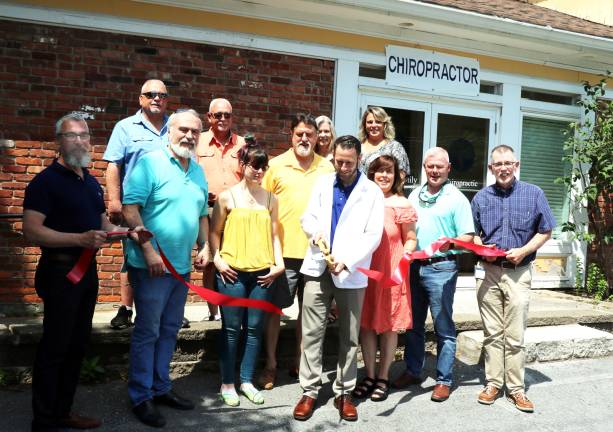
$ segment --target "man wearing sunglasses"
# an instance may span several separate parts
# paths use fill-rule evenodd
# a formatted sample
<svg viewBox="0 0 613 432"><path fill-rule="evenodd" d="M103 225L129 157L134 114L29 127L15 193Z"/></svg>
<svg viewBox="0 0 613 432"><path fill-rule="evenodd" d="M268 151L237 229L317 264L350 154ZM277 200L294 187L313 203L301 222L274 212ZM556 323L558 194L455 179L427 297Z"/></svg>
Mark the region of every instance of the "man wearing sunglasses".
<svg viewBox="0 0 613 432"><path fill-rule="evenodd" d="M166 113L168 94L165 84L159 80L148 80L142 86L139 98L140 109L133 115L120 121L115 125L103 157L108 163L106 174L106 186L109 199L108 211L111 222L118 223L122 220L122 208L123 186L139 158L145 154L164 147L167 140L167 117ZM120 284L121 304L117 314L111 321L111 327L115 329L122 329L132 325L132 318L133 294L128 279L124 264L120 272Z"/></svg>
<svg viewBox="0 0 613 432"><path fill-rule="evenodd" d="M454 296L458 274L456 255L459 251L448 250L437 252L432 258L412 261L410 272L410 279L413 319L413 328L406 333L404 358L406 365L406 372L393 382L393 387L402 388L412 384L419 385L424 380L421 376L425 355L425 324L428 308L430 309L437 340L437 354L436 383L431 396L431 401L442 402L448 399L451 388L456 347L456 334L455 325L452 317ZM447 151L439 146L428 150L424 158L424 166L427 182L410 193L409 198L418 215L416 230L418 244L416 250L424 250L435 241L442 237L456 238L461 241L472 242L474 229L469 201L448 179L451 168Z"/></svg>
<svg viewBox="0 0 613 432"><path fill-rule="evenodd" d="M238 158L238 152L245 143L244 138L232 132L233 113L231 104L227 99L217 98L210 102L209 110L206 116L210 126L209 130L201 134L196 150L197 161L205 171L209 184L209 216L219 193L237 184L240 180ZM215 289L214 275L215 271L211 258L210 264L205 271L203 284L206 288ZM209 303L209 320L219 320L218 307Z"/></svg>
<svg viewBox="0 0 613 432"><path fill-rule="evenodd" d="M534 412L534 405L525 395L524 377L525 355L524 335L527 324L531 279L530 264L535 258L536 252L551 236L555 221L544 193L539 187L517 180L515 174L519 164L511 147L501 144L492 150L489 167L496 180L496 184L488 186L477 193L472 201L472 210L476 231L475 243L493 245L508 251L505 257L483 257L481 265L482 269L474 271L477 281L477 298L484 331L484 341L486 385L478 397L478 403L492 405L498 397L502 396L502 387L506 387L509 401L522 412Z"/></svg>

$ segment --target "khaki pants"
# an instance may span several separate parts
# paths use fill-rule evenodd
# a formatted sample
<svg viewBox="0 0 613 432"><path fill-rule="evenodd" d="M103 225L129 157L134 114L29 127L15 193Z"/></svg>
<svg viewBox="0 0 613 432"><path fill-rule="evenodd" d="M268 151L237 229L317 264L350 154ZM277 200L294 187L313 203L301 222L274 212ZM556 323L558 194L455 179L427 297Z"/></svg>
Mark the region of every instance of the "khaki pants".
<svg viewBox="0 0 613 432"><path fill-rule="evenodd" d="M301 358L299 375L300 383L305 395L316 399L321 386L323 346L327 322L327 316L334 298L338 308L338 325L339 341L337 373L333 388L336 397L351 392L355 386L357 377L357 355L361 310L365 292L365 288L353 289L342 289L335 286L328 271L318 278L305 276L305 284L302 308L302 338L303 350Z"/></svg>
<svg viewBox="0 0 613 432"><path fill-rule="evenodd" d="M483 280L477 280L477 299L483 325L484 336L485 372L487 383L501 389L505 383L509 393L524 390L525 351L524 336L526 330L529 305L531 276L529 265L514 269L503 268L498 265L482 262L485 269L485 276Z"/></svg>

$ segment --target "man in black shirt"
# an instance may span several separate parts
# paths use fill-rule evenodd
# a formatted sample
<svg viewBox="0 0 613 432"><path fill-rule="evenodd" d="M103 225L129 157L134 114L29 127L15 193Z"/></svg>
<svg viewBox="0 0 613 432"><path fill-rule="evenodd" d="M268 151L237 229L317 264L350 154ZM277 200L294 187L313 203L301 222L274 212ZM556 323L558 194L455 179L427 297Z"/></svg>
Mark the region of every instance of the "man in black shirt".
<svg viewBox="0 0 613 432"><path fill-rule="evenodd" d="M98 280L95 257L90 263L81 280L74 285L66 277L77 261L83 249L98 249L108 240L106 232L119 229L106 218L102 187L86 168L91 160L90 133L86 122L80 114L72 113L61 118L56 124L56 141L59 147L59 156L51 165L35 176L26 189L24 201L23 231L26 238L41 247L41 254L35 277L36 292L44 303L43 335L39 343L33 369L33 413L32 430L59 430L63 428L87 429L100 426L100 420L76 415L71 410L82 362L91 331L92 321L98 290Z"/></svg>

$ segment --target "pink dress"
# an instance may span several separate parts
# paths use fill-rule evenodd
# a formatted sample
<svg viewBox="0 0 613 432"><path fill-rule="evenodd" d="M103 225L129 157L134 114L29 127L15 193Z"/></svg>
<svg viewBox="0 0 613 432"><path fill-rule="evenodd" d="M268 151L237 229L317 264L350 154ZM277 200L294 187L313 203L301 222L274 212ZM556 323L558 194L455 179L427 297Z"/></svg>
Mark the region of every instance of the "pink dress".
<svg viewBox="0 0 613 432"><path fill-rule="evenodd" d="M369 279L365 294L361 319L361 327L373 330L378 334L390 331L403 331L412 327L411 296L408 275L404 283L390 287L382 286L382 282ZM370 268L381 272L385 275L384 279L389 278L398 265L403 253L403 248L401 224L415 222L417 218L415 210L411 207L390 207L386 206L384 210L384 230L381 243L373 255Z"/></svg>

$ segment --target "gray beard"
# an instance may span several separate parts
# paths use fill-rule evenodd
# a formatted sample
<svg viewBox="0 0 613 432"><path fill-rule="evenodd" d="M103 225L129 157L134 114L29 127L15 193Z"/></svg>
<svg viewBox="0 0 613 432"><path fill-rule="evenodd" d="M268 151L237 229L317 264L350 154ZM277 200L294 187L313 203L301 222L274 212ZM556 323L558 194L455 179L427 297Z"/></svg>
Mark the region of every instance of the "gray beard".
<svg viewBox="0 0 613 432"><path fill-rule="evenodd" d="M173 152L179 157L185 159L191 159L194 154L194 151L188 148L184 147L183 147L179 144L172 144L171 142L170 146Z"/></svg>
<svg viewBox="0 0 613 432"><path fill-rule="evenodd" d="M86 168L90 165L91 161L91 157L90 153L84 153L80 155L75 152L63 155L64 162L69 166L73 168Z"/></svg>

